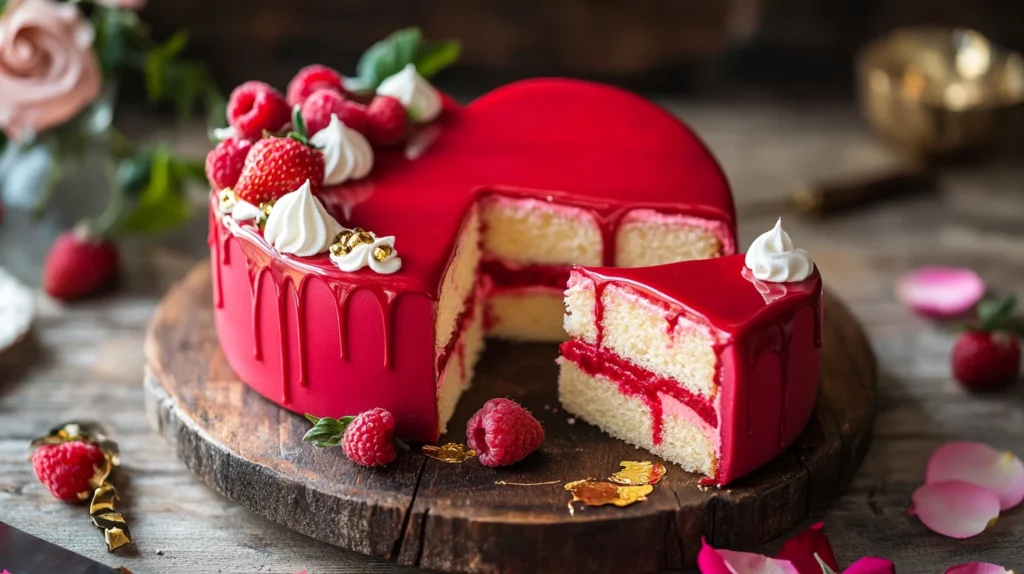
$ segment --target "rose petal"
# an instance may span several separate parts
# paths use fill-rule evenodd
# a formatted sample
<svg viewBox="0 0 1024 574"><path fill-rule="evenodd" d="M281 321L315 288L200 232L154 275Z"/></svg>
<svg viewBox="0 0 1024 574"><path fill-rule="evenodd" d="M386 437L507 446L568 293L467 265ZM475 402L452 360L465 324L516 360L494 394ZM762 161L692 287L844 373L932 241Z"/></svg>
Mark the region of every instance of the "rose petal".
<svg viewBox="0 0 1024 574"><path fill-rule="evenodd" d="M981 533L998 518L1000 504L998 496L993 492L975 484L955 480L926 484L918 488L912 495L913 503L909 513L916 514L925 526L937 533L954 538L967 538Z"/></svg>
<svg viewBox="0 0 1024 574"><path fill-rule="evenodd" d="M957 316L969 311L985 294L985 285L982 279L972 270L964 268L946 267L922 267L907 273L899 281L896 289L897 297L915 311L923 315L942 318Z"/></svg>
<svg viewBox="0 0 1024 574"><path fill-rule="evenodd" d="M1013 572L1001 566L995 564L982 562L973 562L956 566L947 570L945 574L1011 574Z"/></svg>
<svg viewBox="0 0 1024 574"><path fill-rule="evenodd" d="M956 480L972 483L990 490L999 497L1001 511L1016 507L1024 498L1024 462L1012 453L1005 451L999 451L983 443L962 441L964 442L951 442L941 446L934 451L929 460L926 473L926 483Z"/></svg>
<svg viewBox="0 0 1024 574"><path fill-rule="evenodd" d="M815 557L815 553L833 570L839 570L836 559L827 537L823 533L824 523L817 523L785 542L775 558L790 561L798 572L812 574L817 573L820 569L819 564Z"/></svg>
<svg viewBox="0 0 1024 574"><path fill-rule="evenodd" d="M871 557L864 557L855 562L842 573L845 574L895 574L895 567L893 563L886 559Z"/></svg>
<svg viewBox="0 0 1024 574"><path fill-rule="evenodd" d="M702 547L697 560L699 570L703 574L802 574L788 561L770 558L757 554L716 549L707 544L706 540L702 539Z"/></svg>

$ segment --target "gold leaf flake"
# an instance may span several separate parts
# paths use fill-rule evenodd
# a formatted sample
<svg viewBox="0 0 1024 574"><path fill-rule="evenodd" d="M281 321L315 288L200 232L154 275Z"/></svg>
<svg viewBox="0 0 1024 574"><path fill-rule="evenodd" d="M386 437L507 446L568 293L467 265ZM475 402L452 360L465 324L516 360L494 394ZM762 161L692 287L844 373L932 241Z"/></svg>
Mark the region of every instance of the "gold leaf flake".
<svg viewBox="0 0 1024 574"><path fill-rule="evenodd" d="M652 485L632 485L628 486L618 485L607 482L599 482L588 478L567 483L564 488L572 494L573 498L569 503L570 514L574 512L572 502L581 502L588 506L601 506L611 504L620 507L625 507L637 502L646 501L647 495L654 491Z"/></svg>
<svg viewBox="0 0 1024 574"><path fill-rule="evenodd" d="M476 452L463 444L453 443L449 443L442 446L426 445L422 446L422 451L426 456L448 463L461 463L472 458L476 457Z"/></svg>
<svg viewBox="0 0 1024 574"><path fill-rule="evenodd" d="M620 485L630 486L651 485L658 483L666 473L666 467L659 463L657 464L650 461L622 461L619 465L623 468L608 478L610 481Z"/></svg>

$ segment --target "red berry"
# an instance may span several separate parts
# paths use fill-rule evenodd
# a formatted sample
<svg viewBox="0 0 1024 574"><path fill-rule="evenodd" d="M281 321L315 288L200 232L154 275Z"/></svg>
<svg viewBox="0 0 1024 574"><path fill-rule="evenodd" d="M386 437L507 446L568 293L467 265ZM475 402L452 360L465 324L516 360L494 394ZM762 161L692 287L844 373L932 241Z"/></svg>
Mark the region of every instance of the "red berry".
<svg viewBox="0 0 1024 574"><path fill-rule="evenodd" d="M217 145L206 157L205 170L208 179L213 189L218 191L225 188L232 187L236 184L241 174L244 163L252 144L249 140L233 138L228 138Z"/></svg>
<svg viewBox="0 0 1024 574"><path fill-rule="evenodd" d="M309 96L303 104L301 110L307 125L307 130L309 137L326 127L330 122L332 114L337 115L340 121L348 127L365 135L367 131L367 111L365 106L356 102L346 99L338 93L331 90L321 89Z"/></svg>
<svg viewBox="0 0 1024 574"><path fill-rule="evenodd" d="M1003 331L986 332L982 331L965 331L957 338L952 351L951 359L954 376L964 386L973 390L981 390L992 389L1012 383L1018 377L1021 355L1020 342L1015 334Z"/></svg>
<svg viewBox="0 0 1024 574"><path fill-rule="evenodd" d="M378 466L385 465L395 460L397 456L394 437L395 421L393 415L388 411L382 408L376 408L360 414L350 423L344 434L342 441L343 452L355 463L364 466Z"/></svg>
<svg viewBox="0 0 1024 574"><path fill-rule="evenodd" d="M494 467L510 465L523 459L539 447L544 439L544 432L539 422L525 409L513 400L502 398L489 400L467 423L467 445L478 453L480 462L486 466Z"/></svg>
<svg viewBox="0 0 1024 574"><path fill-rule="evenodd" d="M314 148L290 138L279 138L275 137L260 140L254 143L246 157L242 172L234 187L234 192L242 199L255 205L275 199L298 189L308 180L314 194L320 191L324 177L325 167L323 154Z"/></svg>
<svg viewBox="0 0 1024 574"><path fill-rule="evenodd" d="M388 96L377 96L370 103L367 110L369 129L368 137L373 144L384 146L394 145L402 141L405 137L408 126L408 116L406 110L398 99Z"/></svg>
<svg viewBox="0 0 1024 574"><path fill-rule="evenodd" d="M89 482L97 468L104 464L105 457L101 449L96 444L80 441L73 441L57 444L47 444L40 447L33 453L32 462L37 477L50 492L57 498L64 501L75 502L87 499L92 490Z"/></svg>
<svg viewBox="0 0 1024 574"><path fill-rule="evenodd" d="M116 246L111 242L101 238L92 238L78 231L69 231L59 235L50 248L44 263L43 274L43 288L52 297L63 300L72 300L92 295L111 285L118 275L119 261Z"/></svg>
<svg viewBox="0 0 1024 574"><path fill-rule="evenodd" d="M343 96L346 94L341 75L336 71L326 66L319 64L314 64L302 68L290 82L287 91L287 101L290 106L303 104L310 95L321 89L328 89L334 91Z"/></svg>
<svg viewBox="0 0 1024 574"><path fill-rule="evenodd" d="M281 130L291 119L291 109L282 95L266 83L253 81L240 84L231 94L227 106L227 115L229 123L235 130L238 137L253 140L261 138L264 131L275 132Z"/></svg>

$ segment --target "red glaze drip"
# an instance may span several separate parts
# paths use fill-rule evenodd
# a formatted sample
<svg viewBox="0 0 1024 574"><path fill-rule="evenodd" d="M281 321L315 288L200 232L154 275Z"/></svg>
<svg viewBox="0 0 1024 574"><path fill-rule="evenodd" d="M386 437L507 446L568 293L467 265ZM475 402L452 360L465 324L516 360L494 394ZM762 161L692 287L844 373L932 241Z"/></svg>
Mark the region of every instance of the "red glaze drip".
<svg viewBox="0 0 1024 574"><path fill-rule="evenodd" d="M213 207L210 208L209 216L208 244L213 250L213 257L215 261L224 262L220 255L223 248L223 244L220 239L221 231L221 227L218 221ZM215 308L219 309L223 308L223 290L221 265L213 265L212 276L214 292L214 302Z"/></svg>
<svg viewBox="0 0 1024 574"><path fill-rule="evenodd" d="M306 334L305 314L303 306L301 304L303 293L308 283L308 275L301 280L299 284L292 292L293 305L295 309L296 325L296 336L298 348L299 379L298 382L300 387L305 388L309 386L307 367Z"/></svg>
<svg viewBox="0 0 1024 574"><path fill-rule="evenodd" d="M714 406L710 400L693 393L681 385L678 381L658 375L623 358L612 352L599 349L580 340L572 340L561 344L560 349L562 356L576 364L582 371L592 376L600 376L616 383L624 394L641 398L650 409L652 416L654 445L662 442L663 410L660 394L669 396L691 409L712 428L718 428L718 421Z"/></svg>
<svg viewBox="0 0 1024 574"><path fill-rule="evenodd" d="M262 322L260 318L262 293L262 276L269 268L255 269L253 265L249 264L247 259L247 269L250 281L250 289L252 296L252 319L253 347L253 356L256 361L262 361L262 343L261 328Z"/></svg>
<svg viewBox="0 0 1024 574"><path fill-rule="evenodd" d="M281 284L275 283L275 291L277 306L278 331L280 334L280 348L282 395L282 402L287 406L291 401L290 394L288 337L286 307L286 296L285 292L288 288L288 281Z"/></svg>
<svg viewBox="0 0 1024 574"><path fill-rule="evenodd" d="M346 314L348 298L352 291L347 285L336 284L331 286L335 297L336 305L337 320L339 329L339 356L344 361L348 361L346 326Z"/></svg>
<svg viewBox="0 0 1024 574"><path fill-rule="evenodd" d="M520 267L515 267L498 260L488 259L481 262L480 273L489 277L495 288L546 287L565 289L570 272L570 267L538 265L528 265Z"/></svg>

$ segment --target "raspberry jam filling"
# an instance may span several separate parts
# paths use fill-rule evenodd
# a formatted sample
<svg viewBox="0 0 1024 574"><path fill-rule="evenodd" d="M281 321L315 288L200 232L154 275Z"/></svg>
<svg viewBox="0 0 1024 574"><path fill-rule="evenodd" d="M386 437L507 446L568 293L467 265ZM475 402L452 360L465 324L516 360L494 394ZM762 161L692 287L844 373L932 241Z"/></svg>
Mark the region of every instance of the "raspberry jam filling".
<svg viewBox="0 0 1024 574"><path fill-rule="evenodd" d="M491 278L494 287L499 288L534 287L550 287L565 290L571 270L567 267L536 265L527 265L519 267L510 266L501 261L492 259L486 259L481 262L481 273Z"/></svg>
<svg viewBox="0 0 1024 574"><path fill-rule="evenodd" d="M591 376L599 376L615 383L624 395L641 398L651 411L653 440L654 444L661 444L664 414L660 395L664 394L673 398L689 408L714 429L718 427L717 415L713 405L708 399L695 394L680 385L677 381L655 374L620 357L615 353L604 351L579 340L574 339L563 343L560 347L561 355L575 364L585 373Z"/></svg>

